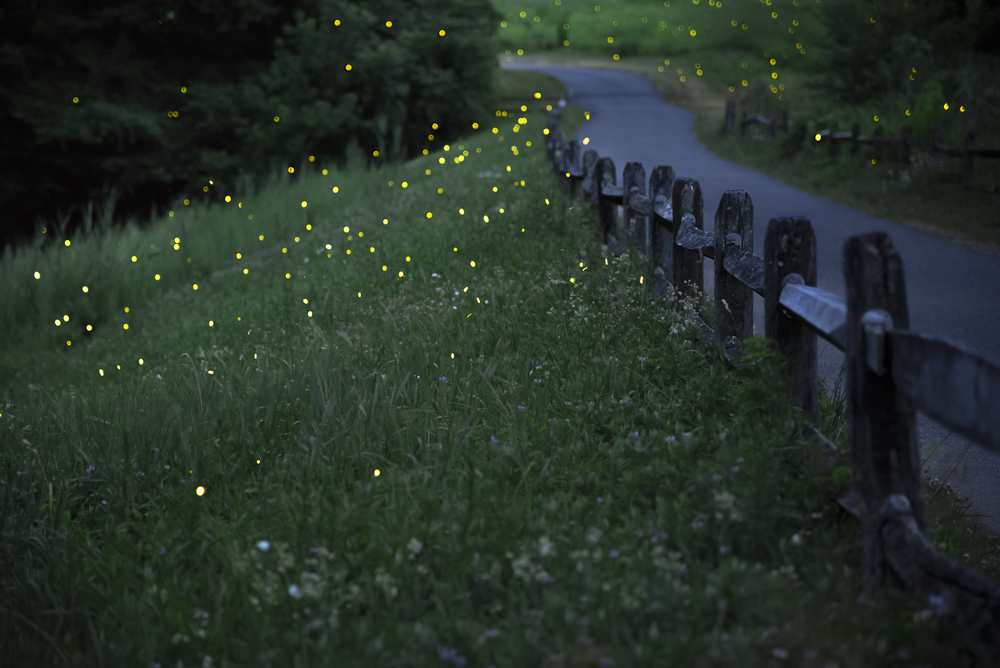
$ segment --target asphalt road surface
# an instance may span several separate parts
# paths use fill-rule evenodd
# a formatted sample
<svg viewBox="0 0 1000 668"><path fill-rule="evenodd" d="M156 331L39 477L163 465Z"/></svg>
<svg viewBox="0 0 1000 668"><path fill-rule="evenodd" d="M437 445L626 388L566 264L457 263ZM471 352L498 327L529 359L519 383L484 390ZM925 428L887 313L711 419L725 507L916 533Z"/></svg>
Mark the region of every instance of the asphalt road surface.
<svg viewBox="0 0 1000 668"><path fill-rule="evenodd" d="M698 179L704 195L705 230L712 233L717 206L724 191L742 189L749 193L754 205L754 253L761 256L767 223L773 217L804 216L811 221L817 239L818 287L843 298L845 293L842 257L844 243L850 236L877 231L887 232L902 258L912 331L946 340L997 365L1000 359L1000 259L984 253L856 211L848 206L802 191L713 155L697 141L693 130L694 114L662 101L652 83L640 75L605 70L502 62L504 68L537 70L554 76L566 83L568 98L590 112L590 119L577 134L591 138L588 148L614 161L619 185L626 162L642 162L648 177L656 165L673 165L677 176ZM917 423L922 465L930 477L948 482L957 493L972 503L970 511L987 530L1000 536L1000 457L951 431L919 411ZM843 353L819 338L819 375L832 388L845 359ZM763 298L754 293L754 320L758 333L763 336ZM712 260L705 258L705 288L712 292L714 280Z"/></svg>

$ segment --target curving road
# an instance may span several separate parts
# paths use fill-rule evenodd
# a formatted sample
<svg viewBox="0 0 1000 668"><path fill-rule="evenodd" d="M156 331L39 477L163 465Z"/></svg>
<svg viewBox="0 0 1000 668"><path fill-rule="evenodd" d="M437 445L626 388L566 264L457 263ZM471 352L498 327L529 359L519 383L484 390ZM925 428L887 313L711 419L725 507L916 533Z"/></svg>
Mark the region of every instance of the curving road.
<svg viewBox="0 0 1000 668"><path fill-rule="evenodd" d="M672 165L677 175L699 179L704 197L706 231L712 232L716 209L724 190L744 189L750 194L755 209L754 253L762 255L766 226L772 217L801 215L810 219L817 239L818 287L844 298L843 246L849 236L876 231L888 232L902 259L910 314L910 329L951 342L995 364L1000 364L1000 259L939 238L875 218L838 203L802 191L713 155L697 141L693 128L695 114L661 101L653 84L640 75L605 70L502 62L503 68L530 69L555 76L567 85L567 97L592 114L579 133L590 138L589 148L614 161L619 184L626 162L642 162L648 176L656 165ZM971 443L920 412L917 423L923 467L933 479L946 480L959 495L968 498L983 527L1000 536L1000 456ZM843 365L844 353L819 339L819 374L832 387ZM758 332L763 333L763 298L754 293L754 320ZM712 260L705 258L705 289L713 291Z"/></svg>

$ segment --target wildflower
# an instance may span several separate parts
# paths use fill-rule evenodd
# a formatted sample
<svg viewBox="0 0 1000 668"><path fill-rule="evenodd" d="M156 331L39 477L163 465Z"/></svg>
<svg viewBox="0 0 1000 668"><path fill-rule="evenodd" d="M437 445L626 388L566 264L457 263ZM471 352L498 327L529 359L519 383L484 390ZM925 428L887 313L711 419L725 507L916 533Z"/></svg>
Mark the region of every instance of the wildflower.
<svg viewBox="0 0 1000 668"><path fill-rule="evenodd" d="M93 465L89 465L86 470L86 472L89 478L92 478L96 470L94 466Z"/></svg>
<svg viewBox="0 0 1000 668"><path fill-rule="evenodd" d="M629 433L629 438L636 439L637 439L639 435L638 431L635 431L630 434Z"/></svg>
<svg viewBox="0 0 1000 668"><path fill-rule="evenodd" d="M731 469L731 473L734 474L738 473L739 469L739 466L733 466Z"/></svg>
<svg viewBox="0 0 1000 668"><path fill-rule="evenodd" d="M602 497L598 497L597 500L598 504L603 503L603 499Z"/></svg>
<svg viewBox="0 0 1000 668"><path fill-rule="evenodd" d="M293 584L288 587L288 594L296 599L300 599L302 595L300 590L298 586Z"/></svg>
<svg viewBox="0 0 1000 668"><path fill-rule="evenodd" d="M588 402L588 407L592 407L594 406L594 402Z"/></svg>
<svg viewBox="0 0 1000 668"><path fill-rule="evenodd" d="M500 442L499 441L495 436L491 436L491 440L490 441L492 445L496 445Z"/></svg>
<svg viewBox="0 0 1000 668"><path fill-rule="evenodd" d="M570 406L572 406L572 403L567 401L566 403L565 401L565 405Z"/></svg>
<svg viewBox="0 0 1000 668"><path fill-rule="evenodd" d="M935 612L939 615L947 614L950 610L943 596L941 595L929 594L928 599L929 604L935 608Z"/></svg>
<svg viewBox="0 0 1000 668"><path fill-rule="evenodd" d="M599 661L599 665L603 667L609 667L614 666L614 660L608 657L601 657Z"/></svg>
<svg viewBox="0 0 1000 668"><path fill-rule="evenodd" d="M165 554L166 549L165 548L164 546L161 546L160 550L160 554L162 555Z"/></svg>
<svg viewBox="0 0 1000 668"><path fill-rule="evenodd" d="M676 441L676 437L672 435L665 437L665 441L669 443L672 443Z"/></svg>
<svg viewBox="0 0 1000 668"><path fill-rule="evenodd" d="M447 378L444 376L442 376L438 379L442 382L447 382Z"/></svg>
<svg viewBox="0 0 1000 668"><path fill-rule="evenodd" d="M587 542L592 544L596 544L600 539L602 533L600 529L596 527L589 527L586 538Z"/></svg>
<svg viewBox="0 0 1000 668"><path fill-rule="evenodd" d="M645 362L646 360L646 358L644 357L640 357L639 360L641 362Z"/></svg>
<svg viewBox="0 0 1000 668"><path fill-rule="evenodd" d="M493 638L499 636L499 630L495 629L488 629L483 632L482 637L485 638Z"/></svg>
<svg viewBox="0 0 1000 668"><path fill-rule="evenodd" d="M609 556L614 559L618 558L620 556L620 552L616 550L610 550L609 552Z"/></svg>
<svg viewBox="0 0 1000 668"><path fill-rule="evenodd" d="M742 463L744 462L744 458L742 457L738 457L737 462Z"/></svg>
<svg viewBox="0 0 1000 668"><path fill-rule="evenodd" d="M726 546L720 546L719 551L720 555L724 555L728 554L729 548Z"/></svg>
<svg viewBox="0 0 1000 668"><path fill-rule="evenodd" d="M434 277L440 278L440 276L436 273L432 273L431 276Z"/></svg>
<svg viewBox="0 0 1000 668"><path fill-rule="evenodd" d="M537 384L542 382L542 379L536 379L533 381Z"/></svg>
<svg viewBox="0 0 1000 668"><path fill-rule="evenodd" d="M270 547L270 543L266 540L260 540L255 546L262 551L267 551Z"/></svg>
<svg viewBox="0 0 1000 668"><path fill-rule="evenodd" d="M422 550L423 545L421 541L412 536L409 542L408 541L407 548L414 554L419 554Z"/></svg>
<svg viewBox="0 0 1000 668"><path fill-rule="evenodd" d="M704 523L701 521L695 521L691 523L692 529L696 530L702 527Z"/></svg>
<svg viewBox="0 0 1000 668"><path fill-rule="evenodd" d="M523 412L527 410L526 409L524 406L519 405L518 408L519 410Z"/></svg>
<svg viewBox="0 0 1000 668"><path fill-rule="evenodd" d="M786 659L788 656L788 651L782 648L772 648L772 654L775 658L782 659Z"/></svg>

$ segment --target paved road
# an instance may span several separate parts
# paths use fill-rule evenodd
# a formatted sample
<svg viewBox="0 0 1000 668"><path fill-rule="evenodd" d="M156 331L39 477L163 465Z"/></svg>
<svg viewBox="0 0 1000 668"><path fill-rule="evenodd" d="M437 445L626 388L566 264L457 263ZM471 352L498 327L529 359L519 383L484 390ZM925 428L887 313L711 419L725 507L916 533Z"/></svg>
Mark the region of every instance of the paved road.
<svg viewBox="0 0 1000 668"><path fill-rule="evenodd" d="M847 237L874 231L887 231L903 260L912 331L949 340L997 365L1000 358L1000 259L860 212L846 206L800 190L715 156L695 140L693 113L661 101L652 83L640 75L596 69L503 63L503 67L538 70L561 79L568 87L567 96L592 114L577 136L590 137L589 147L614 161L619 184L627 161L642 162L648 176L656 165L672 165L677 175L698 179L703 189L706 231L712 231L719 201L725 190L742 189L750 193L755 209L754 252L762 256L766 226L772 217L802 215L811 221L818 241L818 287L844 298L842 251ZM1000 457L953 433L921 412L918 416L918 435L922 457L931 477L948 481L957 493L973 502L970 512L981 515L981 525L1000 536ZM845 360L842 352L819 339L819 372L831 388ZM758 332L763 334L763 298L754 294L754 318ZM712 260L705 258L706 290L714 289Z"/></svg>

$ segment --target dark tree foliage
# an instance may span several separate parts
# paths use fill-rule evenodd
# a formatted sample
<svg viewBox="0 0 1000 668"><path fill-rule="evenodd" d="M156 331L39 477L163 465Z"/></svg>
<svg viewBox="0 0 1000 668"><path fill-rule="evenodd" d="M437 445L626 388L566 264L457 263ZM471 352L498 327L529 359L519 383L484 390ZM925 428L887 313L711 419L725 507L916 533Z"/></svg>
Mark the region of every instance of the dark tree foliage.
<svg viewBox="0 0 1000 668"><path fill-rule="evenodd" d="M84 201L100 199L112 184L123 191L115 218L138 217L163 209L185 196L209 197L200 191L210 178L217 184L258 183L277 166L299 165L308 155L341 160L351 144L385 159L406 157L423 148L430 131L443 140L458 135L486 111L496 66L492 41L497 18L487 0L180 0L169 5L151 0L85 2L57 1L10 3L0 10L0 222L0 245L28 235L66 213L68 232L81 224Z"/></svg>
<svg viewBox="0 0 1000 668"><path fill-rule="evenodd" d="M826 30L822 62L812 64L818 77L816 87L835 93L845 104L860 104L872 99L902 93L912 96L919 92L921 77L910 78L914 67L923 74L943 67L949 62L958 63L974 53L1000 54L1000 41L996 37L1000 27L1000 0L838 0L824 3L819 7L819 15Z"/></svg>

